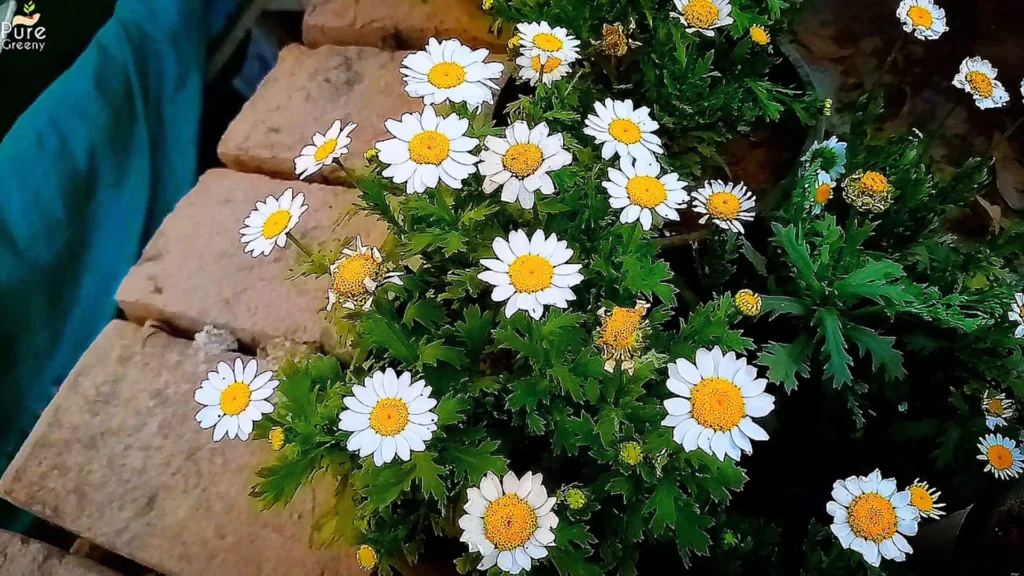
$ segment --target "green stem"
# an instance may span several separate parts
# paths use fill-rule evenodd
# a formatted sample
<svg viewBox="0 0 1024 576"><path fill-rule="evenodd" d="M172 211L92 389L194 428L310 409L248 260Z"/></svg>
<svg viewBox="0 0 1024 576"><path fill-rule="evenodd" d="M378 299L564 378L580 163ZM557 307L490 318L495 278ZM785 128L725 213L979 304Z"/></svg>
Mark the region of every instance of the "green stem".
<svg viewBox="0 0 1024 576"><path fill-rule="evenodd" d="M884 76L899 51L902 47L905 41L907 34L900 34L900 38L899 40L888 57L882 70L880 76Z"/></svg>
<svg viewBox="0 0 1024 576"><path fill-rule="evenodd" d="M1016 121L1004 134L1004 138L1007 138L1015 132L1017 128L1024 124L1024 117L1022 117Z"/></svg>
<svg viewBox="0 0 1024 576"><path fill-rule="evenodd" d="M340 158L336 158L334 162L343 172L345 174L346 178L352 186L356 186L358 181L356 173L342 163Z"/></svg>
<svg viewBox="0 0 1024 576"><path fill-rule="evenodd" d="M287 239L293 243L300 251L302 251L307 258L312 258L312 252L299 240L289 231L286 234Z"/></svg>

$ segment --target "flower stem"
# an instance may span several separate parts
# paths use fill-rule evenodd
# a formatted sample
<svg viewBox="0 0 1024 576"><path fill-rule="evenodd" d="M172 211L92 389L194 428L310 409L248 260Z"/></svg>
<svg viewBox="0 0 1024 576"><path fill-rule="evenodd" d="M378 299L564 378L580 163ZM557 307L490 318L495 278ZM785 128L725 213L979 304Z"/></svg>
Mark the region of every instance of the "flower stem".
<svg viewBox="0 0 1024 576"><path fill-rule="evenodd" d="M1016 130L1018 128L1024 123L1024 117L1022 117L1016 121L1004 134L1004 138L1009 138Z"/></svg>
<svg viewBox="0 0 1024 576"><path fill-rule="evenodd" d="M346 178L354 188L357 184L357 177L355 172L346 166L342 163L340 158L338 158L333 161L345 174Z"/></svg>
<svg viewBox="0 0 1024 576"><path fill-rule="evenodd" d="M901 34L899 40L894 47L887 59L881 73L881 76L884 76L893 61L905 42L906 34Z"/></svg>
<svg viewBox="0 0 1024 576"><path fill-rule="evenodd" d="M312 258L312 252L299 240L289 231L286 234L287 239L293 243L300 251L302 251L307 258Z"/></svg>

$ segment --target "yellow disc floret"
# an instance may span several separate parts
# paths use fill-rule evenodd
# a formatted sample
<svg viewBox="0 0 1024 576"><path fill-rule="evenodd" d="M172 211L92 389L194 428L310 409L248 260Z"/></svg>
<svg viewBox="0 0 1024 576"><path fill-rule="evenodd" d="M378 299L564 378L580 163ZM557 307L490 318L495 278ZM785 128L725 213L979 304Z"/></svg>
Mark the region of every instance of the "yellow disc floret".
<svg viewBox="0 0 1024 576"><path fill-rule="evenodd" d="M745 316L756 316L761 312L763 303L761 296L748 289L742 289L735 294L735 303L738 310Z"/></svg>
<svg viewBox="0 0 1024 576"><path fill-rule="evenodd" d="M824 204L831 198L832 194L832 185L827 183L823 183L817 187L814 197L815 202L819 204Z"/></svg>
<svg viewBox="0 0 1024 576"><path fill-rule="evenodd" d="M717 6L709 0L692 0L682 9L682 14L687 24L695 28L708 29L718 21L719 17L719 10Z"/></svg>
<svg viewBox="0 0 1024 576"><path fill-rule="evenodd" d="M912 25L916 27L929 28L933 25L934 19L932 12L926 8L920 5L912 5L909 9L907 14L911 21Z"/></svg>
<svg viewBox="0 0 1024 576"><path fill-rule="evenodd" d="M642 136L642 132L638 124L633 120L626 118L616 118L609 124L609 134L616 140L625 144L635 144L641 141Z"/></svg>
<svg viewBox="0 0 1024 576"><path fill-rule="evenodd" d="M643 453L642 446L636 442L625 442L620 447L620 459L625 463L632 466L638 465L643 459Z"/></svg>
<svg viewBox="0 0 1024 576"><path fill-rule="evenodd" d="M707 211L711 216L719 219L730 220L736 219L739 215L742 208L740 198L732 192L726 191L719 191L711 194L708 198L706 204Z"/></svg>
<svg viewBox="0 0 1024 576"><path fill-rule="evenodd" d="M314 153L314 160L317 162L322 162L332 154L336 150L337 144L337 139L327 139L318 147Z"/></svg>
<svg viewBox="0 0 1024 576"><path fill-rule="evenodd" d="M532 254L526 254L515 259L509 267L509 275L511 283L519 293L536 293L551 286L554 273L554 266L546 258Z"/></svg>
<svg viewBox="0 0 1024 576"><path fill-rule="evenodd" d="M631 348L636 344L638 333L644 310L643 308L634 308L614 307L611 313L605 320L600 332L599 343L614 350L626 350Z"/></svg>
<svg viewBox="0 0 1024 576"><path fill-rule="evenodd" d="M667 199L667 191L665 185L657 178L650 176L635 176L626 183L626 191L632 204L646 208L654 208L659 205Z"/></svg>
<svg viewBox="0 0 1024 576"><path fill-rule="evenodd" d="M911 496L910 503L922 513L927 513L932 511L934 506L934 501L932 496L929 492L927 486L916 484L910 487L909 490Z"/></svg>
<svg viewBox="0 0 1024 576"><path fill-rule="evenodd" d="M994 84L992 78L983 72L977 71L971 71L966 74L966 80L972 92L977 95L983 98L989 98L993 96L994 92Z"/></svg>
<svg viewBox="0 0 1024 576"><path fill-rule="evenodd" d="M537 144L529 143L512 144L503 156L502 161L504 168L516 176L521 178L529 176L535 173L541 166L543 162L543 151Z"/></svg>
<svg viewBox="0 0 1024 576"><path fill-rule="evenodd" d="M498 551L510 551L524 546L537 530L538 526L538 518L535 510L526 500L515 494L506 494L499 497L488 504L483 517L484 531L485 538L494 545Z"/></svg>
<svg viewBox="0 0 1024 576"><path fill-rule="evenodd" d="M887 178L882 174L876 171L868 171L863 176L861 180L861 185L866 192L876 195L883 194L891 188Z"/></svg>
<svg viewBox="0 0 1024 576"><path fill-rule="evenodd" d="M888 499L874 492L857 495L851 502L848 508L848 520L850 528L856 536L877 544L889 539L896 533L898 521L895 508Z"/></svg>
<svg viewBox="0 0 1024 576"><path fill-rule="evenodd" d="M561 59L549 56L547 60L542 66L540 62L540 57L536 55L532 58L531 63L533 70L539 73L549 74L556 70L561 63Z"/></svg>
<svg viewBox="0 0 1024 576"><path fill-rule="evenodd" d="M691 389L691 411L695 420L703 427L719 431L726 431L734 429L746 414L745 407L745 402L739 387L729 380L718 377L706 377L699 382Z"/></svg>
<svg viewBox="0 0 1024 576"><path fill-rule="evenodd" d="M285 445L285 432L283 428L279 426L273 426L268 433L268 439L273 450L278 451L282 450Z"/></svg>
<svg viewBox="0 0 1024 576"><path fill-rule="evenodd" d="M449 157L450 147L450 141L447 136L435 130L426 130L414 136L409 143L409 151L411 159L418 164L431 164L435 165L439 164Z"/></svg>
<svg viewBox="0 0 1024 576"><path fill-rule="evenodd" d="M767 45L770 41L770 35L764 27L759 25L753 25L749 30L750 37L753 42L759 45Z"/></svg>
<svg viewBox="0 0 1024 576"><path fill-rule="evenodd" d="M545 32L537 33L533 38L533 43L535 47L548 52L554 52L562 49L563 43L559 37L551 33Z"/></svg>
<svg viewBox="0 0 1024 576"><path fill-rule="evenodd" d="M428 82L437 88L446 89L453 88L462 84L466 78L466 72L463 66L454 62L439 62L431 67L427 75Z"/></svg>
<svg viewBox="0 0 1024 576"><path fill-rule="evenodd" d="M366 279L377 281L383 272L383 266L375 260L370 252L345 257L339 262L333 276L332 289L339 298L345 300L356 300L366 296L370 293L365 284Z"/></svg>
<svg viewBox="0 0 1024 576"><path fill-rule="evenodd" d="M220 409L227 415L237 415L244 411L249 405L251 394L251 390L248 384L241 382L233 382L222 391L220 397Z"/></svg>
<svg viewBox="0 0 1024 576"><path fill-rule="evenodd" d="M390 397L380 399L372 409L369 417L371 429L383 436L396 436L405 429L409 421L409 411L408 406L402 399Z"/></svg>
<svg viewBox="0 0 1024 576"><path fill-rule="evenodd" d="M291 219L291 213L287 210L277 210L268 216L264 222L262 228L262 233L263 237L268 239L276 237L285 231Z"/></svg>
<svg viewBox="0 0 1024 576"><path fill-rule="evenodd" d="M361 569L368 571L372 570L377 565L378 559L376 551L370 546L365 544L358 547L356 551L356 559Z"/></svg>
<svg viewBox="0 0 1024 576"><path fill-rule="evenodd" d="M1010 449L1001 444L994 444L987 448L986 454L993 468L997 470L1006 470L1011 468L1014 463L1014 458Z"/></svg>

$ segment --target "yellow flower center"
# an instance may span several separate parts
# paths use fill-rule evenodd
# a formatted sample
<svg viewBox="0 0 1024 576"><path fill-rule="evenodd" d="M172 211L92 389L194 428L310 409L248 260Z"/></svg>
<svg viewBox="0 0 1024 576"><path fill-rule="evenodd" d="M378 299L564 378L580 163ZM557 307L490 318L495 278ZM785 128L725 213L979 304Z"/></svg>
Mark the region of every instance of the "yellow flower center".
<svg viewBox="0 0 1024 576"><path fill-rule="evenodd" d="M318 163L323 161L334 152L337 146L337 139L328 139L321 144L316 150L314 154L314 160Z"/></svg>
<svg viewBox="0 0 1024 576"><path fill-rule="evenodd" d="M409 150L411 159L418 164L431 164L436 165L448 158L450 149L450 140L443 134L434 130L427 130L420 133L413 137L409 144Z"/></svg>
<svg viewBox="0 0 1024 576"><path fill-rule="evenodd" d="M709 0L693 0L683 8L682 14L686 22L692 27L705 29L709 28L719 20L719 10L717 6Z"/></svg>
<svg viewBox="0 0 1024 576"><path fill-rule="evenodd" d="M856 536L877 543L887 540L895 534L897 529L897 517L895 508L888 499L874 492L859 495L853 499L848 508L848 521L851 529Z"/></svg>
<svg viewBox="0 0 1024 576"><path fill-rule="evenodd" d="M406 427L409 421L409 414L408 405L399 398L383 398L377 402L370 414L370 426L374 431L383 436L394 436L400 434Z"/></svg>
<svg viewBox="0 0 1024 576"><path fill-rule="evenodd" d="M818 186L815 192L814 199L816 203L820 204L824 204L831 198L832 194L832 185L825 183Z"/></svg>
<svg viewBox="0 0 1024 576"><path fill-rule="evenodd" d="M620 448L620 457L622 461L629 465L634 466L638 465L643 459L643 453L642 446L636 442L625 442Z"/></svg>
<svg viewBox="0 0 1024 576"><path fill-rule="evenodd" d="M376 280L382 269L381 264L376 261L369 252L346 257L340 261L333 275L332 289L340 299L354 299L365 295L369 292L363 282L367 279Z"/></svg>
<svg viewBox="0 0 1024 576"><path fill-rule="evenodd" d="M628 41L623 27L620 22L614 25L604 24L602 30L603 37L601 43L602 52L608 55L615 56L621 56L625 54L628 48Z"/></svg>
<svg viewBox="0 0 1024 576"><path fill-rule="evenodd" d="M909 8L908 15L914 27L930 28L932 26L934 19L931 11L924 7L919 5L914 5Z"/></svg>
<svg viewBox="0 0 1024 576"><path fill-rule="evenodd" d="M268 439L273 450L278 451L283 450L285 443L285 432L283 428L276 426L271 428L268 434Z"/></svg>
<svg viewBox="0 0 1024 576"><path fill-rule="evenodd" d="M625 350L633 347L636 341L638 329L642 318L643 308L634 308L614 307L611 313L606 319L601 332L600 343L617 351Z"/></svg>
<svg viewBox="0 0 1024 576"><path fill-rule="evenodd" d="M631 203L646 208L653 208L659 205L667 199L667 191L665 186L659 179L649 176L636 176L627 181L626 190Z"/></svg>
<svg viewBox="0 0 1024 576"><path fill-rule="evenodd" d="M274 212L268 216L263 225L262 230L263 237L268 239L276 237L285 231L291 219L291 213L287 210L282 209Z"/></svg>
<svg viewBox="0 0 1024 576"><path fill-rule="evenodd" d="M535 55L531 61L532 68L539 74L542 70L544 74L549 74L556 70L562 61L561 59L549 56L542 69L539 56Z"/></svg>
<svg viewBox="0 0 1024 576"><path fill-rule="evenodd" d="M509 267L509 276L512 284L519 293L536 293L551 286L554 273L554 266L546 258L531 254L526 254L515 259Z"/></svg>
<svg viewBox="0 0 1024 576"><path fill-rule="evenodd" d="M911 496L910 503L922 512L929 512L933 510L934 505L934 501L931 495L928 491L926 487L914 485L910 487L909 491Z"/></svg>
<svg viewBox="0 0 1024 576"><path fill-rule="evenodd" d="M609 124L609 134L616 140L625 144L634 144L640 142L642 135L641 130L637 123L630 119L624 118L616 118Z"/></svg>
<svg viewBox="0 0 1024 576"><path fill-rule="evenodd" d="M741 210L741 203L740 199L736 194L726 191L720 191L709 195L706 205L709 214L716 218L730 220L737 218Z"/></svg>
<svg viewBox="0 0 1024 576"><path fill-rule="evenodd" d="M884 175L876 171L868 171L861 179L860 184L863 190L872 195L880 195L886 192L890 187L889 181Z"/></svg>
<svg viewBox="0 0 1024 576"><path fill-rule="evenodd" d="M376 551L371 547L367 545L362 545L357 548L356 555L357 563L359 564L360 568L366 571L372 570L376 565L378 560Z"/></svg>
<svg viewBox="0 0 1024 576"><path fill-rule="evenodd" d="M691 391L691 411L694 418L701 426L719 431L728 431L736 427L745 415L745 402L739 387L727 379L716 377L708 377L702 379Z"/></svg>
<svg viewBox="0 0 1024 576"><path fill-rule="evenodd" d="M249 404L251 396L251 390L248 384L241 382L234 382L226 387L221 393L220 400L220 409L227 415L235 415L239 414L247 408Z"/></svg>
<svg viewBox="0 0 1024 576"><path fill-rule="evenodd" d="M770 37L765 28L759 25L755 25L750 28L749 32L752 41L759 45L766 45L770 41Z"/></svg>
<svg viewBox="0 0 1024 576"><path fill-rule="evenodd" d="M466 72L463 66L454 62L439 62L431 67L427 75L428 82L437 88L446 89L458 86L464 82L466 77Z"/></svg>
<svg viewBox="0 0 1024 576"><path fill-rule="evenodd" d="M533 44L538 48L545 51L551 52L560 50L563 46L562 40L552 33L544 32L535 35L533 39Z"/></svg>
<svg viewBox="0 0 1024 576"><path fill-rule="evenodd" d="M541 148L537 144L529 143L521 143L510 146L502 159L503 165L508 171L521 178L534 174L541 166L543 162L543 153Z"/></svg>
<svg viewBox="0 0 1024 576"><path fill-rule="evenodd" d="M762 308L762 300L759 295L748 289L744 289L737 292L735 296L735 304L742 314L749 316L753 316L759 314Z"/></svg>
<svg viewBox="0 0 1024 576"><path fill-rule="evenodd" d="M969 71L966 76L966 80L972 92L977 95L983 98L991 98L994 92L994 86L992 78L983 72L977 71Z"/></svg>
<svg viewBox="0 0 1024 576"><path fill-rule="evenodd" d="M537 515L535 510L527 501L515 494L505 494L491 502L485 510L483 520L485 537L490 542L500 551L510 551L521 547L526 544L536 531L539 524Z"/></svg>
<svg viewBox="0 0 1024 576"><path fill-rule="evenodd" d="M1000 444L994 444L987 449L987 456L994 469L1001 470L1005 470L1011 468L1014 462L1013 455L1009 448Z"/></svg>
<svg viewBox="0 0 1024 576"><path fill-rule="evenodd" d="M1002 401L999 399L991 399L987 405L988 409L992 415L997 416L1002 416L1004 413L1004 409Z"/></svg>

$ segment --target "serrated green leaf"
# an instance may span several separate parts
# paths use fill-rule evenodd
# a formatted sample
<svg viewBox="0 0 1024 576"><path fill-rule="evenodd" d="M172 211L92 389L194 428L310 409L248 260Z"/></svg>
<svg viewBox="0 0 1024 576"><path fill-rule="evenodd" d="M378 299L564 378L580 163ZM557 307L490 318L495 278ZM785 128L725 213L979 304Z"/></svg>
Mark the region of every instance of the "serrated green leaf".
<svg viewBox="0 0 1024 576"><path fill-rule="evenodd" d="M462 366L466 358L460 349L446 345L439 340L428 342L426 337L420 342L417 365L421 366L432 365L436 365L438 361L444 361L456 367Z"/></svg>
<svg viewBox="0 0 1024 576"><path fill-rule="evenodd" d="M706 555L710 544L710 540L704 529L712 525L711 519L700 514L696 505L691 500L685 500L677 503L676 512L676 528L675 532L677 547L685 565L689 568L691 561L691 553Z"/></svg>
<svg viewBox="0 0 1024 576"><path fill-rule="evenodd" d="M872 361L872 369L877 372L880 367L884 368L885 380L892 381L901 379L907 374L903 367L902 354L893 347L896 341L895 337L880 336L875 332L862 326L847 322L844 326L844 333L857 344L861 355L870 354Z"/></svg>
<svg viewBox="0 0 1024 576"><path fill-rule="evenodd" d="M677 288L666 282L673 276L666 262L659 260L653 260L647 255L635 255L624 259L622 266L622 285L626 289L649 298L656 296L666 305L674 306L676 302L675 293Z"/></svg>
<svg viewBox="0 0 1024 576"><path fill-rule="evenodd" d="M482 312L479 306L474 304L464 309L464 320L457 322L455 326L467 348L467 356L470 356L469 352L473 352L474 356L479 353L490 339L491 332L494 326L495 311Z"/></svg>
<svg viewBox="0 0 1024 576"><path fill-rule="evenodd" d="M840 319L838 313L833 308L819 308L812 322L820 328L820 335L824 340L822 351L822 357L826 363L824 374L826 378L831 378L834 386L838 388L851 381L852 377L850 370L852 359L847 352Z"/></svg>
<svg viewBox="0 0 1024 576"><path fill-rule="evenodd" d="M661 536L667 529L676 527L676 515L677 505L686 500L673 478L665 477L659 481L652 495L645 504L643 509L644 515L654 511L650 524L652 535Z"/></svg>
<svg viewBox="0 0 1024 576"><path fill-rule="evenodd" d="M810 315L811 309L807 302L796 298L780 296L762 296L762 312L771 312L771 318L781 315L786 314L801 316Z"/></svg>
<svg viewBox="0 0 1024 576"><path fill-rule="evenodd" d="M796 273L797 279L805 285L808 290L815 294L821 294L822 286L815 276L815 267L811 259L809 248L806 242L799 238L795 227L791 225L784 227L776 223L772 225L775 235L775 241L785 252Z"/></svg>
<svg viewBox="0 0 1024 576"><path fill-rule="evenodd" d="M410 464L414 470L414 480L419 483L424 495L434 497L438 502L441 507L445 506L446 492L444 483L441 477L444 473L444 469L434 462L434 454L427 452L417 452L412 454L412 459Z"/></svg>
<svg viewBox="0 0 1024 576"><path fill-rule="evenodd" d="M309 482L313 475L320 468L321 458L319 454L306 454L300 455L298 451L291 447L287 447L278 454L277 460L270 465L257 469L256 476L262 479L250 488L249 496L259 500L261 509L267 510L278 504L287 505L294 497L301 486Z"/></svg>
<svg viewBox="0 0 1024 576"><path fill-rule="evenodd" d="M507 464L504 458L494 454L498 447L498 441L486 441L478 445L450 445L444 454L455 470L455 476L457 480L464 480L472 484L478 484L483 476L488 472L493 472L501 477L507 470Z"/></svg>
<svg viewBox="0 0 1024 576"><path fill-rule="evenodd" d="M807 362L814 347L814 341L802 332L793 343L786 344L770 343L764 347L764 351L758 357L758 363L768 368L768 376L769 380L783 384L787 393L791 392L798 386L797 375L805 378L809 377L809 370Z"/></svg>
<svg viewBox="0 0 1024 576"><path fill-rule="evenodd" d="M407 306L403 318L403 322L411 328L414 322L417 322L428 330L432 330L438 325L444 325L447 321L444 309L436 300L417 300Z"/></svg>
<svg viewBox="0 0 1024 576"><path fill-rule="evenodd" d="M419 349L412 337L397 318L392 304L386 302L381 299L376 299L374 306L374 311L364 314L356 329L362 343L379 349L384 353L406 365L415 365L419 360Z"/></svg>
<svg viewBox="0 0 1024 576"><path fill-rule="evenodd" d="M434 411L438 418L437 424L439 428L460 422L466 419L462 412L469 408L469 400L465 398L449 394L440 400Z"/></svg>

